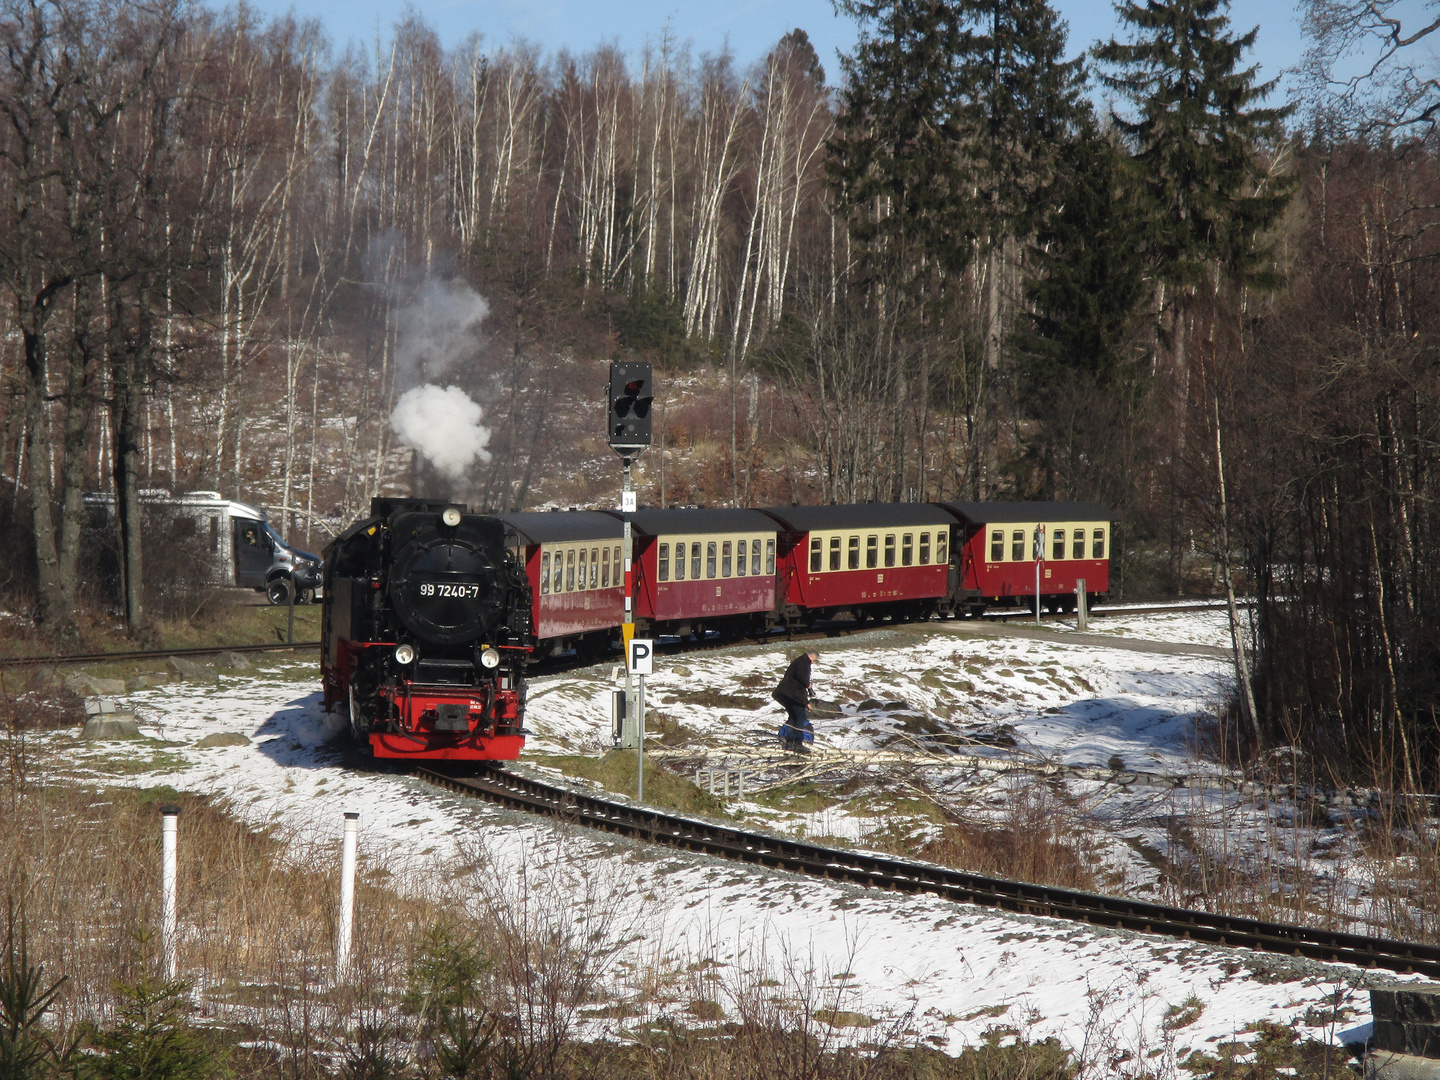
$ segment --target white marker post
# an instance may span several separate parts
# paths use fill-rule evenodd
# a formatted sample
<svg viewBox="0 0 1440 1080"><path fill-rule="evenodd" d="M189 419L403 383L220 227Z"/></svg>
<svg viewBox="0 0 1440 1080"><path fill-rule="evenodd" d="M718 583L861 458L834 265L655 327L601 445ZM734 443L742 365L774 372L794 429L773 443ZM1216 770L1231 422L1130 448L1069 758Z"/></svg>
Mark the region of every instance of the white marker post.
<svg viewBox="0 0 1440 1080"><path fill-rule="evenodd" d="M1035 605L1037 626L1041 625L1041 570L1044 559L1044 555L1046 540L1046 527L1042 524L1037 526L1035 533L1034 547L1035 561Z"/></svg>
<svg viewBox="0 0 1440 1080"><path fill-rule="evenodd" d="M637 802L643 802L643 749L644 727L644 696L645 676L653 672L654 639L631 639L626 653L627 663L627 676L632 675L637 676L638 686L636 708L637 754Z"/></svg>
<svg viewBox="0 0 1440 1080"><path fill-rule="evenodd" d="M359 816L358 812L345 812L342 849L341 889L335 960L335 977L337 984L344 982L348 976L353 919L354 890Z"/></svg>
<svg viewBox="0 0 1440 1080"><path fill-rule="evenodd" d="M176 979L178 970L176 934L177 930L177 847L179 807L167 804L162 810L162 955L165 978L172 981Z"/></svg>
<svg viewBox="0 0 1440 1080"><path fill-rule="evenodd" d="M1086 583L1085 578L1079 578L1076 584L1077 608L1077 630L1085 632L1088 628L1088 617Z"/></svg>

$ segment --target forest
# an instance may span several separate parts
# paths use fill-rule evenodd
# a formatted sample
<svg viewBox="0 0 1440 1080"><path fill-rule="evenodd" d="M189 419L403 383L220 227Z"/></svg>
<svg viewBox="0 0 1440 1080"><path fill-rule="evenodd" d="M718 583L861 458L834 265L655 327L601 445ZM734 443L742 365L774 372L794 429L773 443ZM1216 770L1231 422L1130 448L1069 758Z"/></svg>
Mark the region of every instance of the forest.
<svg viewBox="0 0 1440 1080"><path fill-rule="evenodd" d="M145 531L142 491L211 489L266 507L279 530L314 551L380 493L446 494L487 510L610 504L619 472L600 435L606 361L648 359L657 366L656 444L642 461L640 499L654 505L1050 498L1102 501L1115 519L1117 596L1235 592L1256 602L1236 628L1253 660L1236 672L1235 727L1250 750L1297 745L1334 770L1425 788L1440 776L1440 584L1425 569L1440 553L1437 325L1437 74L1424 64L1434 27L1404 26L1383 1L1304 0L1308 54L1292 101L1253 66L1255 31L1221 0L1122 2L1115 41L1075 42L1046 0L842 0L860 30L857 48L829 71L799 27L750 68L656 32L640 54L556 52L475 38L449 50L418 14L369 44L336 45L316 25L166 0L2 0L0 28L0 606L57 644L82 639L80 611L108 611L142 642L166 614L167 550ZM113 496L116 575L99 579L85 495Z"/></svg>

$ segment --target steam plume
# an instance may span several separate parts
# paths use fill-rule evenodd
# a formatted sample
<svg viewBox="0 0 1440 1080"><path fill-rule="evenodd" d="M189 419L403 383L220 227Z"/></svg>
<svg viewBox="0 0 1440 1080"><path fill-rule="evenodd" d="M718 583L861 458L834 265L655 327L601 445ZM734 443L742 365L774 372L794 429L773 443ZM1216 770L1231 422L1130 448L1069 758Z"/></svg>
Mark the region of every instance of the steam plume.
<svg viewBox="0 0 1440 1080"><path fill-rule="evenodd" d="M459 481L474 461L488 462L492 456L485 448L491 434L490 429L481 425L482 408L460 388L453 385L443 388L430 383L409 389L401 395L390 417L392 427L403 442L420 453L445 475Z"/></svg>
<svg viewBox="0 0 1440 1080"><path fill-rule="evenodd" d="M474 462L488 462L492 455L485 449L492 431L481 424L483 408L457 385L440 386L437 382L457 368L474 367L480 352L479 327L488 313L488 303L461 279L426 278L415 290L412 300L397 311L397 383L402 391L389 420L400 441L427 459L439 472L458 483Z"/></svg>

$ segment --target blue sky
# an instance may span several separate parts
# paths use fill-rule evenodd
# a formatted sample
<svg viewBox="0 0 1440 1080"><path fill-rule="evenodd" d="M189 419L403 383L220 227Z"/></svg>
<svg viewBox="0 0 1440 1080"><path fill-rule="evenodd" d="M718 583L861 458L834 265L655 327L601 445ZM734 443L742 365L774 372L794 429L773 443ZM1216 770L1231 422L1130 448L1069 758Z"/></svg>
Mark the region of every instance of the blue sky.
<svg viewBox="0 0 1440 1080"><path fill-rule="evenodd" d="M579 53L605 41L633 53L668 26L677 39L690 42L694 53L719 52L727 43L743 66L758 59L787 31L799 25L810 35L832 80L837 75L836 52L853 46L856 28L850 19L836 16L829 0L708 0L702 3L671 0L434 0L412 5L403 0L251 0L251 6L260 13L277 14L293 9L298 16L319 18L338 47L350 39L372 43L377 32L388 38L390 27L413 7L436 29L445 45L454 46L476 31L492 46L523 38L550 52L565 47ZM1231 18L1237 29L1260 28L1253 59L1267 79L1298 63L1304 47L1293 0L1241 0L1232 5ZM1114 7L1104 0L1051 0L1070 27L1071 54L1116 31Z"/></svg>

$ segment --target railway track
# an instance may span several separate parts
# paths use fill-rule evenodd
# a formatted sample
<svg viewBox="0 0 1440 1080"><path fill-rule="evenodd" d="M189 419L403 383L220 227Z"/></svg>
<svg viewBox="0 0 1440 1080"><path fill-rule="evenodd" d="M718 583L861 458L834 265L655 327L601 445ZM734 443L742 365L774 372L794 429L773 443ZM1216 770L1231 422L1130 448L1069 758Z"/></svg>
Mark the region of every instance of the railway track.
<svg viewBox="0 0 1440 1080"><path fill-rule="evenodd" d="M0 658L0 667L38 666L162 659L172 656L203 656L229 652L244 653L295 650L319 650L320 641L121 651L80 654L60 654L29 657ZM903 623L837 622L817 624L814 628L787 634L777 630L773 640L810 640L844 636ZM1091 610L1090 618L1169 613L1195 612L1225 609L1225 603L1208 602L1182 605L1172 604ZM663 645L661 651L679 653L706 646L712 647L745 643L735 640L686 643L682 642ZM1034 613L1022 610L1017 612L1002 611L982 616L983 621L1005 622L1014 620L1035 621ZM1074 619L1074 614L1046 614L1040 617L1047 622ZM577 666L576 662L567 660L568 666ZM587 666L593 661L585 661L578 666Z"/></svg>
<svg viewBox="0 0 1440 1080"><path fill-rule="evenodd" d="M414 771L421 779L460 794L616 834L745 863L867 887L914 894L932 894L958 902L1221 946L1440 978L1440 947L1255 920L995 878L868 853L834 849L671 815L643 806L616 803L493 768L478 776L456 776L419 766Z"/></svg>

